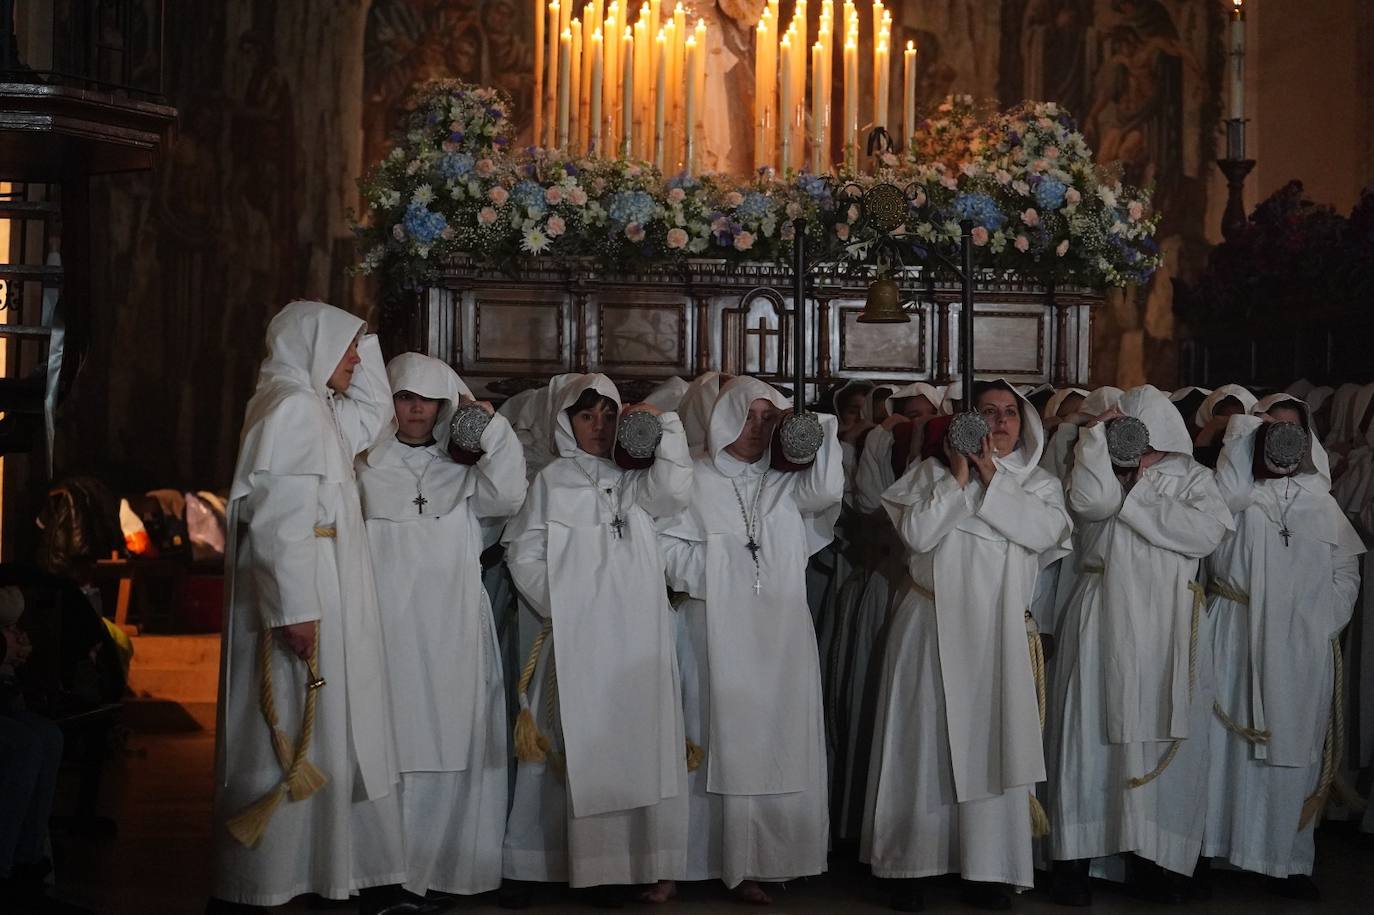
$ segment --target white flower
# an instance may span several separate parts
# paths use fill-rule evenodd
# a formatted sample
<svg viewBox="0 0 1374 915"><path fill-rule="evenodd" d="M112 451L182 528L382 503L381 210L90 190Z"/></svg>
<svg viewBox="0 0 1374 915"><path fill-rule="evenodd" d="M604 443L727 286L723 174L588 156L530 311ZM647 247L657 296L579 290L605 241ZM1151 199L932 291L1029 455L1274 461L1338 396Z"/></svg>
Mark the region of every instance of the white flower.
<svg viewBox="0 0 1374 915"><path fill-rule="evenodd" d="M1030 185L1025 181L1018 179L1012 183L1012 188L1019 194L1023 196L1030 196Z"/></svg>
<svg viewBox="0 0 1374 915"><path fill-rule="evenodd" d="M384 208L393 208L399 205L401 197L399 191L391 190L384 195L382 204Z"/></svg>
<svg viewBox="0 0 1374 915"><path fill-rule="evenodd" d="M1139 221L1143 214L1143 204L1139 201L1131 201L1128 205L1127 209L1129 218L1132 222Z"/></svg>
<svg viewBox="0 0 1374 915"><path fill-rule="evenodd" d="M957 189L958 185L957 179L951 176L946 175L940 179L941 185L948 189L952 190Z"/></svg>
<svg viewBox="0 0 1374 915"><path fill-rule="evenodd" d="M729 191L724 198L724 205L731 208L737 207L741 205L743 201L743 195L737 191Z"/></svg>
<svg viewBox="0 0 1374 915"><path fill-rule="evenodd" d="M1011 174L1004 169L999 168L995 173L995 179L1000 185L1005 186L1011 183L1012 179Z"/></svg>
<svg viewBox="0 0 1374 915"><path fill-rule="evenodd" d="M431 185L427 183L422 183L414 191L411 198L411 202L415 204L426 205L433 201L435 196Z"/></svg>
<svg viewBox="0 0 1374 915"><path fill-rule="evenodd" d="M800 204L794 201L788 203L786 207L786 214L789 219L796 219L802 216L803 210Z"/></svg>
<svg viewBox="0 0 1374 915"><path fill-rule="evenodd" d="M1114 207L1117 202L1117 195L1109 188L1104 186L1099 188L1097 193L1099 198L1106 207Z"/></svg>
<svg viewBox="0 0 1374 915"><path fill-rule="evenodd" d="M406 168L406 175L414 175L420 168L422 163L420 159L416 158L409 163Z"/></svg>
<svg viewBox="0 0 1374 915"><path fill-rule="evenodd" d="M973 162L965 162L960 165L960 171L965 175L971 178L977 176L979 172L979 167L977 163Z"/></svg>
<svg viewBox="0 0 1374 915"><path fill-rule="evenodd" d="M541 254L552 244L552 240L538 227L525 230L522 237L521 247L525 252L536 255Z"/></svg>

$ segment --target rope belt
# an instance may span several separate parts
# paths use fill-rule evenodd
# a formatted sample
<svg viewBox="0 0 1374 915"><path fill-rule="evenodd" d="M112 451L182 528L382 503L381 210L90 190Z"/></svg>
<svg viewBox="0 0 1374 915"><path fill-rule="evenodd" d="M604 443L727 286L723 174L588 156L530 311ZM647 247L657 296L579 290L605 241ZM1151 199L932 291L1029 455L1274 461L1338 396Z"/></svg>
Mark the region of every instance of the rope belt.
<svg viewBox="0 0 1374 915"><path fill-rule="evenodd" d="M314 526L313 533L316 538L333 539L337 538L337 528L332 525L327 526Z"/></svg>
<svg viewBox="0 0 1374 915"><path fill-rule="evenodd" d="M253 848L259 843L280 801L288 794L292 801L301 801L309 798L327 783L327 777L307 757L315 725L317 700L320 688L326 685L318 670L319 626L316 622L312 650L306 662L309 679L306 684L301 730L293 748L279 725L271 667L274 637L272 629L263 629L259 636L258 653L259 677L259 707L270 732L274 753L283 772L283 779L268 792L228 821L227 826L233 837L246 847Z"/></svg>
<svg viewBox="0 0 1374 915"><path fill-rule="evenodd" d="M933 602L935 599L935 593L932 587L928 587L917 581L913 578L909 578L912 589L917 593Z"/></svg>
<svg viewBox="0 0 1374 915"><path fill-rule="evenodd" d="M1357 812L1363 811L1367 805L1366 800L1362 798L1336 777L1337 760L1342 756L1345 734L1345 726L1343 702L1344 688L1344 670L1339 638L1332 638L1331 643L1333 662L1333 689L1326 735L1324 742L1320 775L1317 789L1302 805L1298 831L1302 830L1323 812L1333 794L1344 805Z"/></svg>
<svg viewBox="0 0 1374 915"><path fill-rule="evenodd" d="M1223 709L1218 701L1214 699L1213 708L1214 714L1227 730L1253 744L1267 744L1273 735L1266 729L1262 730L1249 727L1238 722ZM1207 592L1209 596L1221 598L1241 606L1250 607L1250 595L1223 579L1216 579L1208 584Z"/></svg>
<svg viewBox="0 0 1374 915"><path fill-rule="evenodd" d="M1194 581L1189 581L1187 588L1193 595L1191 614L1189 653L1189 699L1190 703L1196 686L1196 669L1197 649L1200 614L1206 595L1201 585ZM1142 787L1159 777L1175 758L1182 745L1182 739L1172 739L1170 746L1158 764L1152 771L1143 776L1130 778L1126 784L1132 789Z"/></svg>
<svg viewBox="0 0 1374 915"><path fill-rule="evenodd" d="M1105 566L1098 564L1086 564L1077 566L1079 574L1089 574L1102 575L1105 571Z"/></svg>
<svg viewBox="0 0 1374 915"><path fill-rule="evenodd" d="M1028 609L1025 613L1025 621L1030 662L1036 691L1040 729L1043 736L1046 721L1047 702L1045 657L1041 635L1031 613ZM1050 834L1050 824L1048 816L1033 789L1029 794L1030 816L1033 837L1038 838Z"/></svg>

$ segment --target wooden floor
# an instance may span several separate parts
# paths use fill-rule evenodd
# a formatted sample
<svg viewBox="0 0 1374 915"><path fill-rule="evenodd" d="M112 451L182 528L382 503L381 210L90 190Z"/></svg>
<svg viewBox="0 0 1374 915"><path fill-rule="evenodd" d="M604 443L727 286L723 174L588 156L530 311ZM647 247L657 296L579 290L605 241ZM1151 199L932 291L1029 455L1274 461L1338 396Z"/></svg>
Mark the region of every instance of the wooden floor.
<svg viewBox="0 0 1374 915"><path fill-rule="evenodd" d="M56 895L105 915L191 915L203 909L210 873L208 832L212 780L213 738L204 731L180 734L130 734L123 757L108 775L102 807L119 821L118 839L104 841L63 837L59 843L59 883ZM1319 836L1317 881L1325 894L1321 904L1293 903L1265 894L1260 881L1246 874L1218 874L1213 901L1187 905L1187 913L1249 915L1374 913L1374 849L1360 845L1353 835L1330 828ZM772 913L878 913L888 911L874 885L839 864L828 876L796 882L776 892ZM717 884L684 886L680 898L666 907L668 913L741 913L749 910L727 898ZM1098 915L1155 911L1159 908L1100 888L1092 912ZM1064 915L1069 911L1052 905L1043 893L1031 892L1015 899L1014 910L1027 915ZM927 912L961 912L956 887L932 886L926 890ZM591 911L551 889L534 912ZM491 896L462 901L451 912L500 912ZM278 910L292 915L314 911L304 900ZM0 899L0 912L11 912ZM346 904L335 911L352 911Z"/></svg>

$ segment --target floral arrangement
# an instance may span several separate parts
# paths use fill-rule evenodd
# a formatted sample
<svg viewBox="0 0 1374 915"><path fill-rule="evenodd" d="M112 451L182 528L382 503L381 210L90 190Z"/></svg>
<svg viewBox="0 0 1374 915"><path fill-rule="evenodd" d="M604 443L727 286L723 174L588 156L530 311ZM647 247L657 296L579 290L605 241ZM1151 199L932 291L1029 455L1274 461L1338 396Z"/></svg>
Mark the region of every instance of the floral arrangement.
<svg viewBox="0 0 1374 915"><path fill-rule="evenodd" d="M746 182L720 175L664 176L646 162L566 156L538 148L512 150L509 100L495 90L448 80L431 83L417 92L390 154L359 183L369 214L354 226L364 246L362 273L380 273L399 288L418 288L433 279L448 258L464 254L503 263L517 258L598 259L610 270L670 265L699 257L741 262L788 262L797 219L805 219L812 234L807 248L813 259L860 266L882 258L913 267L956 256L964 221L970 221L977 265L1044 281L1099 287L1144 283L1161 262L1148 194L1101 175L1068 114L1052 103L1028 103L1005 113L979 111L969 97L948 98L924 124L919 141L904 159L884 152L874 174L815 175L759 173ZM862 195L880 181L897 185L907 197L908 219L882 243L863 213Z"/></svg>
<svg viewBox="0 0 1374 915"><path fill-rule="evenodd" d="M1174 310L1202 332L1235 333L1238 328L1274 326L1291 333L1293 324L1314 319L1323 321L1364 312L1374 295L1374 186L1366 188L1348 217L1306 198L1301 181L1291 181L1258 204L1239 233L1211 250L1205 268L1194 283L1175 280Z"/></svg>

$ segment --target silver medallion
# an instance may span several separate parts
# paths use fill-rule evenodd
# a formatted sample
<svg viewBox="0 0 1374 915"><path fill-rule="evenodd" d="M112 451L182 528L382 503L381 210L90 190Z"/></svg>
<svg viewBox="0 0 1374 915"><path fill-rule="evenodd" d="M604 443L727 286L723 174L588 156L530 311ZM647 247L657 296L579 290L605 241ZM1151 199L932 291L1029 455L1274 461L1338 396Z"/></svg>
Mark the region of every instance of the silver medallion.
<svg viewBox="0 0 1374 915"><path fill-rule="evenodd" d="M1107 441L1108 452L1113 465L1124 468L1133 468L1139 466L1141 458L1150 447L1149 430L1145 423L1136 417L1122 416L1112 419L1107 423L1105 432Z"/></svg>
<svg viewBox="0 0 1374 915"><path fill-rule="evenodd" d="M990 433L989 427L982 415L976 412L964 412L955 415L950 422L947 433L947 439L954 450L967 456L981 453L984 441Z"/></svg>
<svg viewBox="0 0 1374 915"><path fill-rule="evenodd" d="M653 457L663 434L662 425L659 417L647 411L622 412L618 425L617 434L618 443L631 458L642 460Z"/></svg>
<svg viewBox="0 0 1374 915"><path fill-rule="evenodd" d="M1284 421L1268 424L1264 445L1264 456L1268 462L1278 468L1291 468L1297 466L1308 453L1310 449L1310 441L1308 433L1304 427L1296 423Z"/></svg>
<svg viewBox="0 0 1374 915"><path fill-rule="evenodd" d="M455 412L450 422L449 431L450 444L462 451L481 452L481 438L492 416L478 404L468 404L459 407Z"/></svg>
<svg viewBox="0 0 1374 915"><path fill-rule="evenodd" d="M823 442L823 430L819 419L815 413L806 412L791 414L784 419L778 430L779 440L783 456L786 460L794 464L807 464L814 459Z"/></svg>

